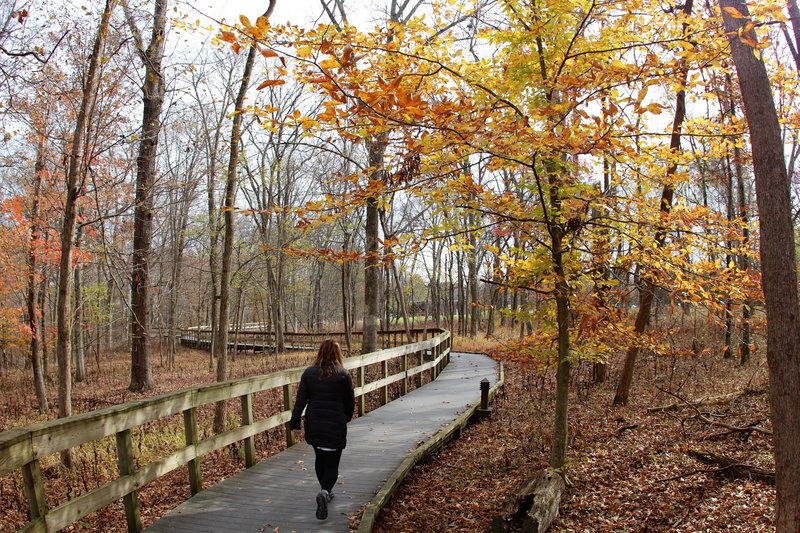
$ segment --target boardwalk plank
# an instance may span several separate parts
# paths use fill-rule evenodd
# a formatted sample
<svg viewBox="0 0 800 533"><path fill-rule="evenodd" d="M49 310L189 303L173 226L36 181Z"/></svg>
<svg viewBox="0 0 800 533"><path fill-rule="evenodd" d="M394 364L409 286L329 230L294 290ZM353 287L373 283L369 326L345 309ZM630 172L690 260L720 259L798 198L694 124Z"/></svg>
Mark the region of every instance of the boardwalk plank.
<svg viewBox="0 0 800 533"><path fill-rule="evenodd" d="M437 380L351 422L348 427L348 445L342 456L339 479L334 489L335 498L329 505L329 517L321 522L314 517L316 493L319 489L314 473L314 453L308 445L300 443L194 496L145 530L149 533L239 533L258 532L297 533L320 532L342 533L349 531L350 516L356 514L361 506L369 502L410 452L433 435L443 426L451 422L470 405L480 400L479 383L485 377L494 385L497 378L496 363L484 355L453 353L450 363Z"/></svg>

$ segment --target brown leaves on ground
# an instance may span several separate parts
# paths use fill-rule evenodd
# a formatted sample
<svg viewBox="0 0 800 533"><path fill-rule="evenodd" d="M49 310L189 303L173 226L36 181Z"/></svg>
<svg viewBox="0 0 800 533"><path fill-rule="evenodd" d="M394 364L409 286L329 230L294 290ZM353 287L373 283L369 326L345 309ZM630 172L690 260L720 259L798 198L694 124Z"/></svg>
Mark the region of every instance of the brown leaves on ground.
<svg viewBox="0 0 800 533"><path fill-rule="evenodd" d="M571 483L551 531L576 532L623 531L667 532L732 531L772 531L775 497L774 486L745 479L731 480L687 455L688 449L703 449L769 470L773 469L770 437L757 433L729 432L701 421L690 407L648 414L647 408L676 402L675 398L658 389L675 392L686 398L699 398L766 386L765 373L757 360L743 368L714 356L691 358L644 358L639 362L631 403L624 407L611 407L617 377L612 373L607 383L591 384L591 366L584 364L573 371L570 414L569 479ZM412 532L489 531L492 518L500 513L507 498L534 473L547 466L552 418L552 375L517 361L506 362L506 388L494 403L492 417L468 428L461 439L455 441L412 471L380 516L375 532L385 533ZM764 391L743 394L726 403L700 408L707 418L742 427L760 420L760 426L769 429L767 395Z"/></svg>

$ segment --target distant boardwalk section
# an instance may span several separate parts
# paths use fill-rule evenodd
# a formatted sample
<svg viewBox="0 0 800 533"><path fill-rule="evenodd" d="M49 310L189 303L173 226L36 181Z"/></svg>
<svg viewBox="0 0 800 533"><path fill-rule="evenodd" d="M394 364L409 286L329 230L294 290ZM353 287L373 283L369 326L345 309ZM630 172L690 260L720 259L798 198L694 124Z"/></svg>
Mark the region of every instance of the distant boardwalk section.
<svg viewBox="0 0 800 533"><path fill-rule="evenodd" d="M371 501L406 458L420 443L426 441L477 403L480 398L480 382L486 377L492 386L497 382L498 372L497 364L485 355L452 353L450 362L434 381L351 422L348 431L348 444L343 455L334 499L329 505L329 517L323 521L316 520L314 498L319 488L314 475L314 452L306 443L296 445L194 496L145 530L150 533L171 532L299 532L325 532L340 533L350 531L350 518L365 504Z"/></svg>

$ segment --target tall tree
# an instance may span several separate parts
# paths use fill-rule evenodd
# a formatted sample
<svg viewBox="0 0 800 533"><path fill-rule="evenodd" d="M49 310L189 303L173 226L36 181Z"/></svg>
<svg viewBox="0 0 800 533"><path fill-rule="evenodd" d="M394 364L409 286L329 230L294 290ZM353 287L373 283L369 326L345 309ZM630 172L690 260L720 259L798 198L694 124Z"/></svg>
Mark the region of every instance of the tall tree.
<svg viewBox="0 0 800 533"><path fill-rule="evenodd" d="M161 129L161 117L166 85L162 67L166 37L165 33L167 16L168 0L155 0L150 41L146 49L132 13L125 2L126 17L137 47L138 53L145 67L145 72L142 84L143 101L142 130L137 161L132 270L131 281L131 378L129 388L133 391L145 391L153 388L149 330L151 309L149 279L153 213L153 197L152 188L155 180L159 136Z"/></svg>
<svg viewBox="0 0 800 533"><path fill-rule="evenodd" d="M244 105L258 48L253 42L249 47L246 61L235 103L230 139L230 150L226 178L223 213L224 226L223 247L220 274L219 323L214 344L217 360L216 376L218 381L225 381L228 376L228 333L233 246L234 236L235 195L238 187L238 170ZM222 433L225 428L227 406L226 402L218 402L215 407L214 427L215 433ZM268 8L257 23L258 27L265 26L276 4L276 0L269 0Z"/></svg>
<svg viewBox="0 0 800 533"><path fill-rule="evenodd" d="M56 341L56 354L59 370L59 384L58 391L59 417L66 417L72 415L72 395L70 337L71 328L70 317L70 293L74 236L77 216L77 203L80 192L82 178L86 171L86 135L100 80L100 71L103 60L103 50L109 27L109 19L116 4L116 0L106 0L89 60L89 66L83 86L82 95L68 156L68 163L66 179L66 191L60 241L61 249L58 281L56 319L57 336ZM67 465L72 464L71 454L65 452L62 458Z"/></svg>
<svg viewBox="0 0 800 533"><path fill-rule="evenodd" d="M720 0L725 28L731 37L731 50L738 78L750 134L761 240L759 245L762 270L762 284L765 298L767 323L767 361L769 370L771 418L774 432L773 441L775 460L777 499L776 529L780 533L800 532L800 299L798 295L797 266L790 194L790 181L786 170L781 129L765 64L757 54L758 40L744 0Z"/></svg>
<svg viewBox="0 0 800 533"><path fill-rule="evenodd" d="M690 67L684 57L680 61L679 73L680 79L676 96L675 114L673 120L670 139L670 151L674 156L678 155L681 149L681 138L686 109L686 84ZM640 349L639 343L632 343L627 349L622 372L618 384L613 403L615 405L627 404L632 383L635 363ZM644 332L648 324L655 295L656 285L645 281L645 285L640 291L640 301L634 325L634 331L639 334ZM660 215L665 222L672 208L674 189L673 177L679 167L676 162L670 164L667 170L659 206ZM656 231L655 239L657 247L663 248L667 239L667 230L659 227ZM683 7L683 12L687 17L691 15L693 7L693 0L687 0ZM689 32L689 23L683 22L683 29L684 37Z"/></svg>
<svg viewBox="0 0 800 533"><path fill-rule="evenodd" d="M45 155L46 133L42 131L37 133L38 137L33 187L29 217L30 221L30 246L28 252L28 282L27 305L28 321L31 332L30 350L35 392L40 412L44 413L48 412L49 408L45 384L41 342L42 342L41 323L43 310L39 305L39 299L42 282L38 256L42 239L41 235L40 202L43 178L46 172Z"/></svg>

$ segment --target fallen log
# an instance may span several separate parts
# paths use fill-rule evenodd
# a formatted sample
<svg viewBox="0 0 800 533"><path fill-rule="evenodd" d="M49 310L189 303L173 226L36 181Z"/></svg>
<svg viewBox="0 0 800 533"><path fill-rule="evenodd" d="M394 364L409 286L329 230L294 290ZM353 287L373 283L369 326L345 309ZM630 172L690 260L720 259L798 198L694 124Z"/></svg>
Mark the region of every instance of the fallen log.
<svg viewBox="0 0 800 533"><path fill-rule="evenodd" d="M547 469L534 476L519 489L515 493L505 504L502 514L492 519L491 533L506 533L512 524L521 523L523 533L543 533L547 531L558 514L561 497L566 487L563 475L552 469Z"/></svg>
<svg viewBox="0 0 800 533"><path fill-rule="evenodd" d="M775 484L775 472L764 469L756 466L743 463L735 459L719 455L706 451L690 449L687 454L701 462L708 465L718 466L719 468L715 470L705 472L712 473L718 473L732 479L750 479L767 483L773 485Z"/></svg>
<svg viewBox="0 0 800 533"><path fill-rule="evenodd" d="M716 405L729 402L740 397L751 393L752 391L745 389L737 392L716 396L710 396L704 397L694 400L683 400L674 403L653 407L647 408L647 412L650 413L673 411L689 406L694 406L698 407ZM668 391L664 391L671 395Z"/></svg>
<svg viewBox="0 0 800 533"><path fill-rule="evenodd" d="M733 432L748 433L757 432L764 435L773 435L771 430L762 428L756 425L744 427L730 425L726 423L713 420L699 409L698 405L689 401L677 393L664 390L659 388L659 389L668 394L677 398L685 405L695 411L696 417L707 424L723 428ZM750 393L746 390L736 394L739 396Z"/></svg>
<svg viewBox="0 0 800 533"><path fill-rule="evenodd" d="M729 435L738 435L745 439L749 438L754 431L758 431L759 424L765 420L761 419L758 419L744 426L738 427L732 426L725 431L712 434L702 438L701 440L719 440Z"/></svg>

